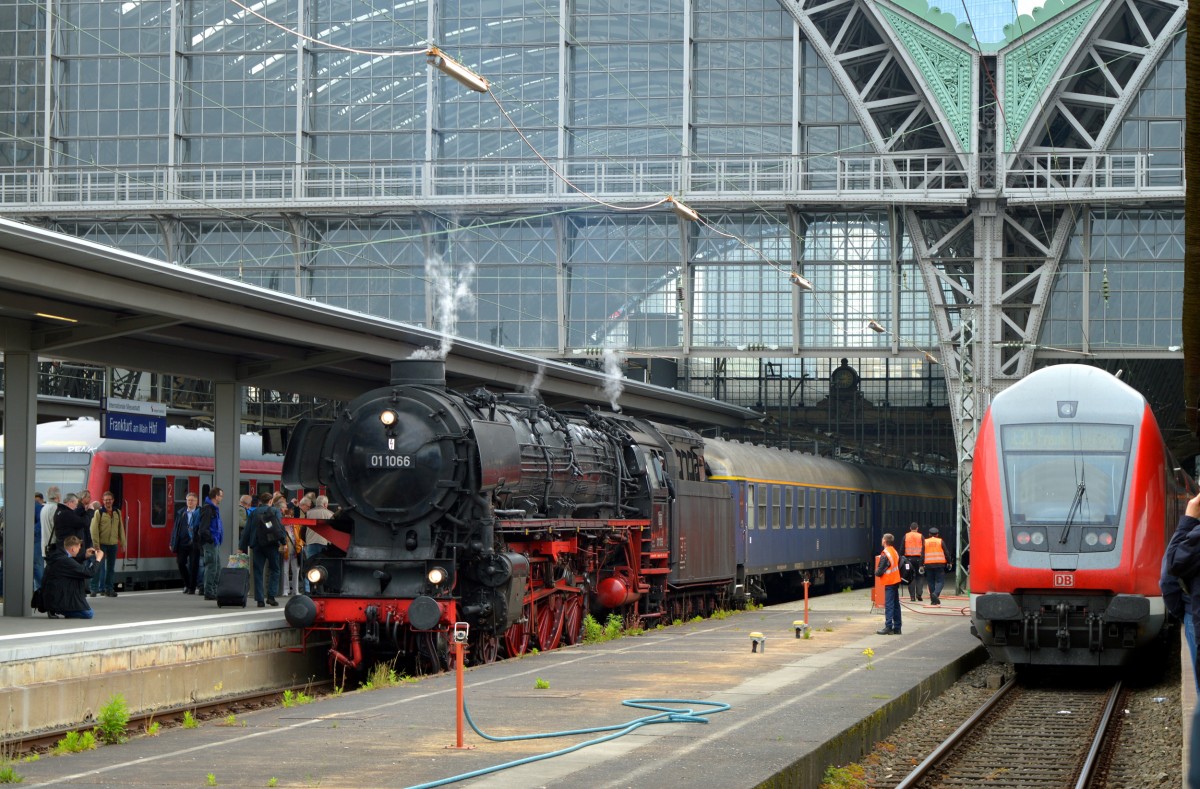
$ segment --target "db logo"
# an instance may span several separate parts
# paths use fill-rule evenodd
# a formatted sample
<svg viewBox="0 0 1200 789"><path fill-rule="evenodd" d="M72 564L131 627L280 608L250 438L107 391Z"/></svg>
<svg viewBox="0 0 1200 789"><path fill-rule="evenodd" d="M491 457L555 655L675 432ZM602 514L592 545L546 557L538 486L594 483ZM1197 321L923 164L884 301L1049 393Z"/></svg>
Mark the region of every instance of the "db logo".
<svg viewBox="0 0 1200 789"><path fill-rule="evenodd" d="M1074 577L1072 574L1062 573L1056 573L1053 577L1053 583L1054 587L1074 587Z"/></svg>

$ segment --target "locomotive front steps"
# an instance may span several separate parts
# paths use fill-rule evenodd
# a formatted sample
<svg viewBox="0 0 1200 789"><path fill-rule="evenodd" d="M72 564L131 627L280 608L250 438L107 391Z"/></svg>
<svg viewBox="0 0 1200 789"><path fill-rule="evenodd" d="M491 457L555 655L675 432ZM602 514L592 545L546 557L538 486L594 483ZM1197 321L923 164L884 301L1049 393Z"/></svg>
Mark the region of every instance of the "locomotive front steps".
<svg viewBox="0 0 1200 789"><path fill-rule="evenodd" d="M96 611L94 620L49 619L44 615L22 619L4 619L0 629L0 739L10 740L62 727L90 727L98 710L116 694L122 695L133 715L209 702L246 693L302 683L326 673L320 649L305 654L289 650L299 646L299 633L285 624L280 608L218 609L214 602L176 590L122 594L119 598L95 598L88 600Z"/></svg>

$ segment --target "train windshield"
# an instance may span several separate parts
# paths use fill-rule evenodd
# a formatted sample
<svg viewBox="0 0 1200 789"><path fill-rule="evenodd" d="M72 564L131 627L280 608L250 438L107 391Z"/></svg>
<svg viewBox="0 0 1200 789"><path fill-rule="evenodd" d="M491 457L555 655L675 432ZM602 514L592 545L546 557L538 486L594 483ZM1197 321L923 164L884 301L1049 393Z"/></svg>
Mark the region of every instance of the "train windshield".
<svg viewBox="0 0 1200 789"><path fill-rule="evenodd" d="M34 490L45 494L50 486L57 486L64 497L69 492L78 492L84 489L86 484L86 469L79 467L38 467L35 471ZM4 498L3 463L0 461L0 507L3 507Z"/></svg>
<svg viewBox="0 0 1200 789"><path fill-rule="evenodd" d="M1006 490L1011 524L1064 524L1116 525L1119 521L1133 434L1131 426L1057 423L1001 426L1001 442Z"/></svg>

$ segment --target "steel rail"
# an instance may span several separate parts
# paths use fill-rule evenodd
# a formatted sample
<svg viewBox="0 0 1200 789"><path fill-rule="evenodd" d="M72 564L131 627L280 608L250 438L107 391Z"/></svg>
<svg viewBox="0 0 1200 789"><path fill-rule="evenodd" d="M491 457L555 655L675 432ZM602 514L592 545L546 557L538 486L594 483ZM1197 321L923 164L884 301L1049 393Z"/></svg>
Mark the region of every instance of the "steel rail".
<svg viewBox="0 0 1200 789"><path fill-rule="evenodd" d="M951 734L923 761L915 767L894 789L911 789L931 771L933 767L941 761L1007 694L1016 685L1016 681L1008 681Z"/></svg>
<svg viewBox="0 0 1200 789"><path fill-rule="evenodd" d="M1118 680L1111 691L1104 710L1097 726L1097 730L1083 765L1080 771L1080 775L1075 785L1075 789L1086 789L1090 784L1099 761L1100 754L1107 736L1109 726L1119 697L1122 689L1122 682Z"/></svg>
<svg viewBox="0 0 1200 789"><path fill-rule="evenodd" d="M199 714L243 704L248 704L271 699L281 699L286 691L307 691L332 685L332 679L299 684L268 690L260 690L203 702L161 708L153 711L130 715L125 731L132 736L148 726L152 721L169 722L182 719L186 713ZM70 726L58 727L32 734L0 740L0 752L11 757L51 747L69 733L93 730L98 724L97 720Z"/></svg>

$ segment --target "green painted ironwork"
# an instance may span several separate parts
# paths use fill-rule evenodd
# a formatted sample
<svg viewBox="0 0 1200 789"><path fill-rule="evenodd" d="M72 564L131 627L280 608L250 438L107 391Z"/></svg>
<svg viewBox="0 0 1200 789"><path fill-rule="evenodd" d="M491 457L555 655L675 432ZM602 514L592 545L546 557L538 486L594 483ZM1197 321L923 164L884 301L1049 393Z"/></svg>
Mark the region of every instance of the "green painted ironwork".
<svg viewBox="0 0 1200 789"><path fill-rule="evenodd" d="M1006 37L1003 42L995 43L977 42L969 23L935 6L931 6L927 0L894 0L896 6L903 8L936 27L963 41L970 46L982 52L994 52L1056 18L1065 11L1078 5L1081 0L1048 0L1028 14L1021 15L1010 25L1005 26Z"/></svg>
<svg viewBox="0 0 1200 789"><path fill-rule="evenodd" d="M971 52L899 14L887 8L881 8L882 13L919 70L922 78L950 125L964 152L971 151L971 132L974 109L972 95L973 56Z"/></svg>
<svg viewBox="0 0 1200 789"><path fill-rule="evenodd" d="M1036 35L1028 37L1005 54L1003 120L1006 130L1003 144L1006 150L1012 150L1036 106L1051 90L1054 79L1064 59L1101 3L1097 0Z"/></svg>

